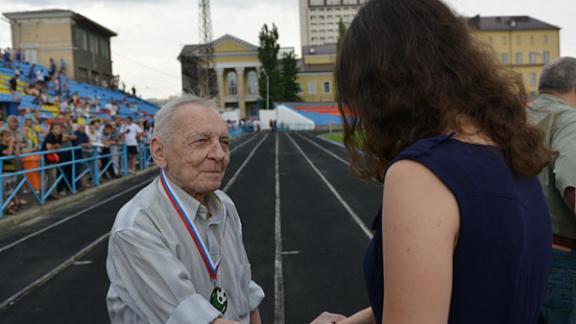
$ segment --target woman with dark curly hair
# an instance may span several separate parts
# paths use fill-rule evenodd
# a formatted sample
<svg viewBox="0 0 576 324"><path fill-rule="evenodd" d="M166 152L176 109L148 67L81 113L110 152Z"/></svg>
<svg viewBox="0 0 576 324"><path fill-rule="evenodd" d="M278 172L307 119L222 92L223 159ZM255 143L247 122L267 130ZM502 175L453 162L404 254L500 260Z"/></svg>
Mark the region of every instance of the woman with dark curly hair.
<svg viewBox="0 0 576 324"><path fill-rule="evenodd" d="M552 236L546 203L536 176L554 157L554 153L544 148L541 131L527 123L525 90L515 75L498 64L493 54L471 36L466 21L438 0L371 0L359 11L343 39L336 70L340 109L344 119L345 143L350 153L354 172L359 176L383 182L383 206L375 221L375 235L366 253L364 265L367 288L371 306L346 319L325 312L314 322L410 324L536 323L542 302L551 255Z"/></svg>

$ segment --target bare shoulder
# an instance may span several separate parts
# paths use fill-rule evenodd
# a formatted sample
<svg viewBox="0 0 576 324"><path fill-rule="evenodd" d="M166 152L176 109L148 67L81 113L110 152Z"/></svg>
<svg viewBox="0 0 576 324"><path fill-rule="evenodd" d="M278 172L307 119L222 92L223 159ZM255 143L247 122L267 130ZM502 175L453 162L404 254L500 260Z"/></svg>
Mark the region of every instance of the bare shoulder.
<svg viewBox="0 0 576 324"><path fill-rule="evenodd" d="M429 190L449 190L438 177L428 168L419 162L411 160L400 160L391 165L386 172L385 183L385 189L387 186L391 190L401 190L410 189L410 191L415 190L420 190L424 189ZM415 186L411 188L406 188L406 186Z"/></svg>
<svg viewBox="0 0 576 324"><path fill-rule="evenodd" d="M399 222L409 222L413 224L423 222L441 222L447 225L444 229L456 232L459 225L459 210L456 198L450 189L426 166L416 161L408 160L402 160L393 164L387 171L384 184L383 210L387 219L395 218Z"/></svg>

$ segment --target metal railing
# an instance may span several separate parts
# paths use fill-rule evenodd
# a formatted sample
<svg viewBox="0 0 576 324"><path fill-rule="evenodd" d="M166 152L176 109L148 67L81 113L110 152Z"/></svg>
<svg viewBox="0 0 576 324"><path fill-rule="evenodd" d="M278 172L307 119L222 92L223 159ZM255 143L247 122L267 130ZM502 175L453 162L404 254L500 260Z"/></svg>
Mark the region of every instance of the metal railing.
<svg viewBox="0 0 576 324"><path fill-rule="evenodd" d="M48 151L39 151L13 156L0 157L0 219L3 217L6 209L14 199L24 188L28 188L32 195L40 205L44 205L57 188L66 189L73 195L77 192L84 177L89 177L92 186L99 186L107 173L125 176L128 175L128 151L126 145L115 145L110 148L110 153L102 154L100 147L93 146L89 147L77 146ZM137 160L139 169L146 169L153 163L148 144L140 143ZM4 164L11 161L18 167L16 172L3 172ZM48 163L46 156L54 153L58 155L59 161L55 163ZM117 172L108 172L113 167Z"/></svg>

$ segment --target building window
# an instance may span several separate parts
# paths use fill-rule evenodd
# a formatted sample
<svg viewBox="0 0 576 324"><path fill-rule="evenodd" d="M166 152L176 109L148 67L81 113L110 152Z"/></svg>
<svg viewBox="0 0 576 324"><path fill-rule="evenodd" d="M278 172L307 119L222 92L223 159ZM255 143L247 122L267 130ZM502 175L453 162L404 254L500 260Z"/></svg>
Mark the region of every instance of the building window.
<svg viewBox="0 0 576 324"><path fill-rule="evenodd" d="M323 90L325 94L331 93L330 92L330 82L326 81L324 82L323 83Z"/></svg>
<svg viewBox="0 0 576 324"><path fill-rule="evenodd" d="M88 69L80 67L78 69L78 81L83 82L85 83L89 81Z"/></svg>
<svg viewBox="0 0 576 324"><path fill-rule="evenodd" d="M521 45L521 36L516 36L516 45Z"/></svg>
<svg viewBox="0 0 576 324"><path fill-rule="evenodd" d="M536 64L536 52L530 52L529 55L529 64Z"/></svg>
<svg viewBox="0 0 576 324"><path fill-rule="evenodd" d="M516 52L515 57L515 64L523 64L523 60L522 53L520 52Z"/></svg>
<svg viewBox="0 0 576 324"><path fill-rule="evenodd" d="M235 72L233 71L232 71L227 74L227 94L230 95L237 95L237 76Z"/></svg>
<svg viewBox="0 0 576 324"><path fill-rule="evenodd" d="M530 35L530 44L533 45L534 45L534 35Z"/></svg>
<svg viewBox="0 0 576 324"><path fill-rule="evenodd" d="M95 35L91 34L89 34L89 40L90 52L94 54L94 55L98 55L99 54L98 43L98 39Z"/></svg>
<svg viewBox="0 0 576 324"><path fill-rule="evenodd" d="M501 63L507 65L510 63L509 60L509 54L507 53L502 53L501 56Z"/></svg>
<svg viewBox="0 0 576 324"><path fill-rule="evenodd" d="M109 47L108 43L105 39L101 39L100 42L100 55L107 59L110 58L109 49Z"/></svg>
<svg viewBox="0 0 576 324"><path fill-rule="evenodd" d="M341 5L341 0L326 0L326 4L329 5Z"/></svg>
<svg viewBox="0 0 576 324"><path fill-rule="evenodd" d="M550 53L548 51L544 51L543 54L543 63L546 64L550 62Z"/></svg>
<svg viewBox="0 0 576 324"><path fill-rule="evenodd" d="M311 95L316 95L316 82L312 81L309 81L308 84L308 94Z"/></svg>
<svg viewBox="0 0 576 324"><path fill-rule="evenodd" d="M39 63L38 62L38 57L37 59L38 49L24 49L24 56L25 60L33 64Z"/></svg>
<svg viewBox="0 0 576 324"><path fill-rule="evenodd" d="M310 5L313 6L320 6L324 5L324 0L310 0Z"/></svg>
<svg viewBox="0 0 576 324"><path fill-rule="evenodd" d="M253 70L248 72L247 77L248 89L248 93L249 95L253 95L257 94L258 90L258 80L257 73Z"/></svg>
<svg viewBox="0 0 576 324"><path fill-rule="evenodd" d="M358 1L356 0L343 0L343 4L346 5L354 5L358 4Z"/></svg>
<svg viewBox="0 0 576 324"><path fill-rule="evenodd" d="M532 72L530 73L529 74L529 85L532 89L533 88L536 86L537 81L537 77L536 73Z"/></svg>
<svg viewBox="0 0 576 324"><path fill-rule="evenodd" d="M507 45L508 39L505 35L503 38L502 36L502 45Z"/></svg>
<svg viewBox="0 0 576 324"><path fill-rule="evenodd" d="M548 35L544 35L543 38L543 40L544 44L548 44L549 42Z"/></svg>
<svg viewBox="0 0 576 324"><path fill-rule="evenodd" d="M100 75L98 71L91 71L91 82L92 84L100 86Z"/></svg>

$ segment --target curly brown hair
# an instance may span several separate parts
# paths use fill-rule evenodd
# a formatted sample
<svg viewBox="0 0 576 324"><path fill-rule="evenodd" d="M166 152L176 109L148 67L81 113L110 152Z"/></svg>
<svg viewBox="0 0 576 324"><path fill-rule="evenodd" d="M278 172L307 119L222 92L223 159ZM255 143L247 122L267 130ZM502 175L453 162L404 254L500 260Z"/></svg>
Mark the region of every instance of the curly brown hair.
<svg viewBox="0 0 576 324"><path fill-rule="evenodd" d="M504 153L513 171L519 175L534 176L553 160L554 154L545 147L541 130L527 123L526 105L527 97L523 86L516 74L500 65L491 50L471 36L465 19L457 15L440 0L370 0L361 8L344 36L337 62L336 75L339 108L344 120L344 141L351 155L352 169L356 175L382 182L387 164L405 147L421 139L440 135L452 131L462 131L460 121L462 117L472 120L482 133L490 137Z"/></svg>

